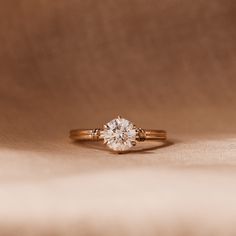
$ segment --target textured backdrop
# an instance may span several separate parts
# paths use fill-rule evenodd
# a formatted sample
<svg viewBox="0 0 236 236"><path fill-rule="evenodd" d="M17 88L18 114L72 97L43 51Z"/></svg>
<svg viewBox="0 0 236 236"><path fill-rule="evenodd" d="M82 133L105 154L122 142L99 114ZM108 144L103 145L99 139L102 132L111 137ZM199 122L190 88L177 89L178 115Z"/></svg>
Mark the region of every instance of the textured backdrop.
<svg viewBox="0 0 236 236"><path fill-rule="evenodd" d="M64 0L53 1L3 0L0 5L0 147L0 230L9 235L29 234L80 235L155 235L159 233L167 235L212 234L227 235L236 231L236 176L235 172L236 156L236 28L236 5L234 0L225 1L221 0L132 0L128 1ZM110 153L99 146L86 147L73 144L68 140L68 129L98 127L120 114L142 128L159 128L168 130L173 145L164 148L118 156Z"/></svg>

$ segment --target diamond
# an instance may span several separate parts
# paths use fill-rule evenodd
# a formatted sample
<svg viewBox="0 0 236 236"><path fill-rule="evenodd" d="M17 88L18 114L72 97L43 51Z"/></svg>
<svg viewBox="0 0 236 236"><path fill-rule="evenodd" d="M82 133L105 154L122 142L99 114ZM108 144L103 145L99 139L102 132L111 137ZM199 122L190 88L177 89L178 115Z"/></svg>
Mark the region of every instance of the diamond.
<svg viewBox="0 0 236 236"><path fill-rule="evenodd" d="M129 149L136 144L136 136L137 132L135 126L129 121L123 118L119 117L115 119L114 119L109 122L104 126L104 130L101 133L101 135L104 139L104 143L106 143L108 147L116 151L124 151Z"/></svg>

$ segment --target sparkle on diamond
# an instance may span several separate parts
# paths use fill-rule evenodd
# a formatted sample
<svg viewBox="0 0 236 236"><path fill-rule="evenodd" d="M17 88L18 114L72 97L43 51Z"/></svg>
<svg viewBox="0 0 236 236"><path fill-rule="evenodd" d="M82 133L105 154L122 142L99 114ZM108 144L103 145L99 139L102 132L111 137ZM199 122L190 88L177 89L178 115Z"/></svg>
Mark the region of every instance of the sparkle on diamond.
<svg viewBox="0 0 236 236"><path fill-rule="evenodd" d="M136 139L136 129L133 124L129 121L123 118L118 117L117 119L114 119L105 125L102 134L104 141L108 146L110 148L117 151L123 151L127 150L132 147Z"/></svg>

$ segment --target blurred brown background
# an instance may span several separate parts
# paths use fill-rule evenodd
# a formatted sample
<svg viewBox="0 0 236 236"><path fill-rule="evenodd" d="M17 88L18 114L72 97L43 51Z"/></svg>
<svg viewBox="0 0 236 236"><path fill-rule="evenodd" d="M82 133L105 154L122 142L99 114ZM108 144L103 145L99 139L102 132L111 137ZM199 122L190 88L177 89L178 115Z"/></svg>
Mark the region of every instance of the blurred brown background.
<svg viewBox="0 0 236 236"><path fill-rule="evenodd" d="M177 187L185 177L181 173L187 169L189 182L184 183L183 192L179 189L171 190L170 195L179 196L186 191L190 194L189 207L194 201L199 210L198 219L204 215L210 223L204 228L203 232L235 232L233 216L228 218L226 223L218 224L223 218L211 220L217 210L219 217L233 213L236 206L232 196L236 197L234 182L227 181L234 179L235 158L236 108L236 3L232 0L167 0L135 0L125 1L67 0L49 1L12 0L0 2L0 106L1 110L0 123L0 150L1 180L9 194L2 198L2 206L13 206L0 213L2 230L14 234L13 223L23 231L27 228L19 219L32 223L29 219L35 219L31 233L47 228L46 232L70 235L81 231L74 223L80 221L84 233L89 232L93 235L101 232L92 224L97 221L96 213L93 220L87 208L79 208L89 205L80 200L80 192L76 193L77 205L71 204L70 194L60 201L56 192L49 192L48 182L58 178L69 183L59 187L58 193L70 192L74 188L83 189L86 198L86 186L90 186L94 199L100 199L93 187L99 185L95 176L92 183L87 179L81 181L81 173L105 172L105 179L119 180L123 175L123 168L137 171L137 179L142 178L149 183L154 177L149 175L149 168L155 168L159 179L159 168L172 186L171 176ZM67 137L69 128L78 128L99 127L117 115L121 115L135 122L137 126L148 128L162 128L168 130L174 145L165 149L155 150L144 157L143 153L115 158L108 152L74 145L70 143ZM173 232L182 235L186 232L196 232L201 221L194 218L195 208L191 208L193 214L181 210L174 213L174 220L167 213L165 224L159 221L163 215L152 218L155 223L145 225L143 232L155 233L159 230L167 235L166 222L173 227ZM172 211L180 203L167 204L165 196L160 202L155 198L167 186L161 183L153 183L154 188L146 200L129 200L128 187L117 190L120 197L128 202L136 201L143 215L150 213L149 204L160 213ZM206 206L195 197L200 193L211 196L212 192L203 186L189 187L196 184L195 178L210 179L206 186L214 186L213 191L217 197L214 204L205 212ZM56 211L68 224L57 232L53 226L41 227L37 217L47 219L54 219ZM137 227L125 211L113 221L132 234ZM109 190L110 184L102 193L108 198L105 205L110 219L117 211L108 207L113 205ZM139 194L145 192L145 184L137 185L128 172L125 181L136 187ZM118 232L116 226L110 227L103 222L101 234ZM224 198L220 195L223 190L214 181L224 179L227 186ZM10 194L18 196L29 204L28 211L24 211L20 200L11 199ZM38 180L45 181L45 185L41 184L38 193L34 188ZM21 190L23 184L28 184L29 190ZM69 204L73 210L69 211L63 208ZM183 222L178 222L179 216L183 216ZM118 182L115 186L122 186L123 182ZM158 221L160 224L159 228L154 228ZM66 179L73 174L75 179ZM114 172L118 168L122 173ZM185 219L194 219L186 223ZM68 233L68 228L75 230ZM142 171L143 166L148 173ZM8 220L4 219L8 213ZM78 215L81 211L86 213ZM212 215L205 214L210 211Z"/></svg>

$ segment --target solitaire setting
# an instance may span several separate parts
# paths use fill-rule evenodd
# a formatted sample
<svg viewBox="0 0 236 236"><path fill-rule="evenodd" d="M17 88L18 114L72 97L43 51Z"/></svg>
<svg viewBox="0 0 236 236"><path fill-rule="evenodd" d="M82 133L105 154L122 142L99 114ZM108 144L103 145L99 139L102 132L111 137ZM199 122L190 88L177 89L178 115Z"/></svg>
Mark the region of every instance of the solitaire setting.
<svg viewBox="0 0 236 236"><path fill-rule="evenodd" d="M105 124L103 128L89 129L78 129L70 131L70 138L75 141L98 141L102 140L106 144L108 148L119 153L125 152L130 149L138 143L136 142L142 142L148 140L165 141L167 136L166 131L162 130L153 130L138 128L130 121L119 116Z"/></svg>
<svg viewBox="0 0 236 236"><path fill-rule="evenodd" d="M105 125L103 131L101 131L101 135L104 139L104 143L110 148L115 151L125 151L136 145L136 140L137 130L135 126L129 121L125 119L118 116L118 118L112 120Z"/></svg>

